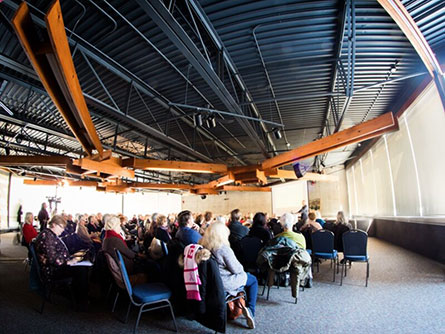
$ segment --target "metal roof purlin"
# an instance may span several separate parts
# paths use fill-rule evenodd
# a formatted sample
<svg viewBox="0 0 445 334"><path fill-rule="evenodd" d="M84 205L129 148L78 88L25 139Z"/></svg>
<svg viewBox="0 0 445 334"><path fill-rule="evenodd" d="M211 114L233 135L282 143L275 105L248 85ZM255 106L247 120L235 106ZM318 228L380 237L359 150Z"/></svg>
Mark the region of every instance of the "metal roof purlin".
<svg viewBox="0 0 445 334"><path fill-rule="evenodd" d="M176 115L182 114L182 112L168 105L169 101L152 87L132 73L127 69L105 54L90 43L69 29L65 28L69 34L69 43L75 46L86 55L100 64L113 73L117 75L124 80L128 82L132 82L135 87L145 94L151 97L156 102L167 110L171 111ZM207 138L213 141L220 148L231 156L235 154L233 150L214 136L199 128L198 130ZM198 159L206 161L212 161L212 159L203 155L203 154L194 150L190 153ZM42 27L45 27L45 23L42 19L31 14L33 21ZM17 4L10 0L5 0L4 3L14 10L17 10L18 6ZM157 132L156 136L164 138L167 140L173 140L171 138L154 129L153 130ZM237 157L234 158L245 166L244 161ZM178 150L184 149L184 145L173 139L177 144L178 142L181 148ZM31 5L28 6L43 14L39 9ZM126 116L128 122L132 123L135 120ZM184 120L191 126L194 127L193 122ZM147 129L151 127L143 123L139 122ZM76 40L73 39L74 36Z"/></svg>
<svg viewBox="0 0 445 334"><path fill-rule="evenodd" d="M163 4L157 0L135 0L145 12L158 26L182 53L207 83L209 86L230 111L242 114L242 110L213 69L207 62L197 47L180 25L174 18ZM241 126L262 152L265 157L269 157L266 147L250 123L245 120L240 122Z"/></svg>
<svg viewBox="0 0 445 334"><path fill-rule="evenodd" d="M250 105L257 118L262 119L259 111L248 89L241 76L239 71L227 51L222 41L209 19L204 11L198 2L194 0L187 0L191 4L194 11L207 31L209 36L221 52L224 59L229 69L237 81L242 90L248 102L239 104L240 106L245 105ZM264 124L260 124L263 130L269 143L274 151L278 150L277 149L269 132Z"/></svg>

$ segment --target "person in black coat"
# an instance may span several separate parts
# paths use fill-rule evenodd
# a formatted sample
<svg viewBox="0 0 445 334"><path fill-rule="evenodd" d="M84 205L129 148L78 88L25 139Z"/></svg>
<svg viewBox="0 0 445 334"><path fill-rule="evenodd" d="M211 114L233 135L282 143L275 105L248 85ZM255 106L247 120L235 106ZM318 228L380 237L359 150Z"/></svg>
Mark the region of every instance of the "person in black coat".
<svg viewBox="0 0 445 334"><path fill-rule="evenodd" d="M243 226L240 222L241 215L241 211L238 209L236 209L231 212L231 218L229 226L230 234L229 239L231 244L237 242L241 239L248 234L249 230L247 227Z"/></svg>
<svg viewBox="0 0 445 334"><path fill-rule="evenodd" d="M49 215L47 211L47 205L46 203L42 203L41 209L38 214L38 219L40 223L40 231L42 231L47 227L47 223L49 220Z"/></svg>
<svg viewBox="0 0 445 334"><path fill-rule="evenodd" d="M259 213L256 213L253 219L253 223L248 235L252 237L256 237L262 240L265 245L272 237L271 234L269 230L266 226L266 217L264 213L260 212L257 212Z"/></svg>

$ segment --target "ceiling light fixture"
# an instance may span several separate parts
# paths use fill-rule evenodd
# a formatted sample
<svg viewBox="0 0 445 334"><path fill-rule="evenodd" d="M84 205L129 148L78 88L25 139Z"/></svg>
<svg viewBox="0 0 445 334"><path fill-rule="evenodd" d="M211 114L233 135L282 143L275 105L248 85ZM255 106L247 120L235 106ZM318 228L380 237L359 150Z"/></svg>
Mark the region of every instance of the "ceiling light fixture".
<svg viewBox="0 0 445 334"><path fill-rule="evenodd" d="M196 127L201 127L203 125L202 114L198 113L194 115L194 122Z"/></svg>
<svg viewBox="0 0 445 334"><path fill-rule="evenodd" d="M277 140L281 139L282 137L280 130L278 128L274 128L273 131L274 135Z"/></svg>
<svg viewBox="0 0 445 334"><path fill-rule="evenodd" d="M209 115L206 120L207 127L210 128L208 129L215 128L217 126L216 119L214 115Z"/></svg>

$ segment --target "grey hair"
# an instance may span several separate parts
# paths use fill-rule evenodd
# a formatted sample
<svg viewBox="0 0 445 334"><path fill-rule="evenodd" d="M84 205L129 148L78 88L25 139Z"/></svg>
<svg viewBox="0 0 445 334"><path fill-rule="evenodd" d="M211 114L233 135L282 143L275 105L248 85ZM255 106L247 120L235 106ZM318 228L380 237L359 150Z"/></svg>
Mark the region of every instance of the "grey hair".
<svg viewBox="0 0 445 334"><path fill-rule="evenodd" d="M280 218L280 223L284 229L291 231L295 222L295 219L293 214L289 213L284 213Z"/></svg>

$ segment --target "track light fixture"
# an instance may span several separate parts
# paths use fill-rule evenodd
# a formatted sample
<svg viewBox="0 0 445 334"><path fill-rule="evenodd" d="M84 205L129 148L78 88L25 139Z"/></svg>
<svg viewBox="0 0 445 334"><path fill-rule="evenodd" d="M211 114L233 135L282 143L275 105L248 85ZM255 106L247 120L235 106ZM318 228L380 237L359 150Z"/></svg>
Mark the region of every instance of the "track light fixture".
<svg viewBox="0 0 445 334"><path fill-rule="evenodd" d="M214 115L209 115L206 120L207 127L210 128L208 129L215 128L217 126L216 119Z"/></svg>
<svg viewBox="0 0 445 334"><path fill-rule="evenodd" d="M278 140L282 138L282 135L280 129L276 128L274 128L273 131L275 138Z"/></svg>
<svg viewBox="0 0 445 334"><path fill-rule="evenodd" d="M203 125L202 114L200 113L198 113L194 115L194 122L196 127L201 127Z"/></svg>

